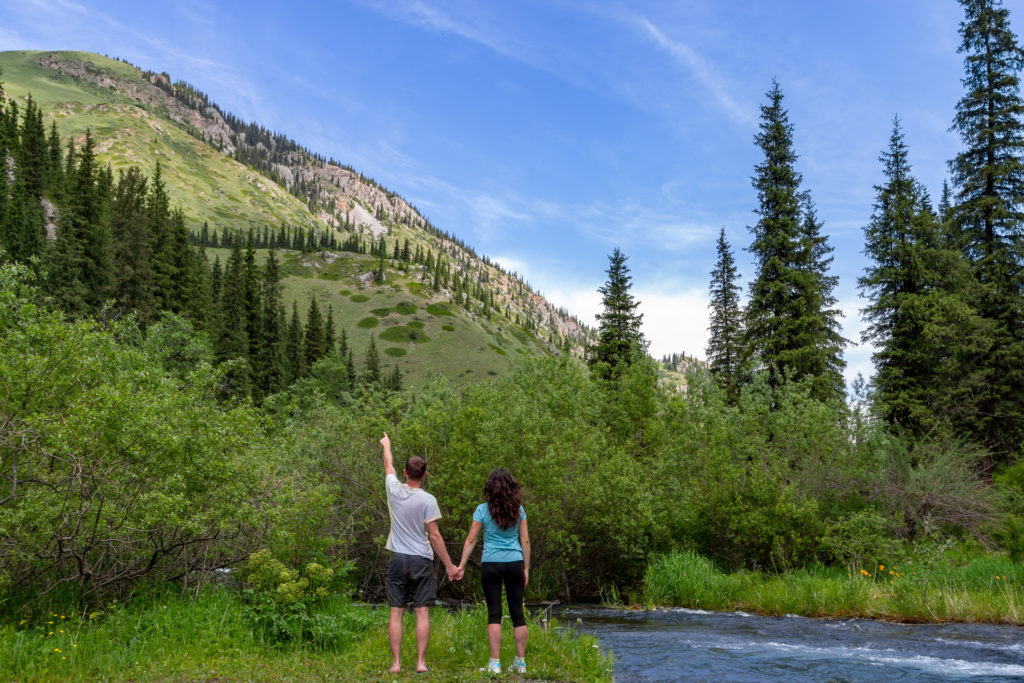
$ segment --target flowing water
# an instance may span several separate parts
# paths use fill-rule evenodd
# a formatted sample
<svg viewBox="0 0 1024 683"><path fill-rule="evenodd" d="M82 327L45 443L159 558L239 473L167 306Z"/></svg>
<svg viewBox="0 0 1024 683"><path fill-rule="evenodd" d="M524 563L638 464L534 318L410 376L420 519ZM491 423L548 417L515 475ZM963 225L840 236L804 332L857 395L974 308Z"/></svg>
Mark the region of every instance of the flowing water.
<svg viewBox="0 0 1024 683"><path fill-rule="evenodd" d="M685 609L662 609L651 611L628 611L605 608L567 606L554 612L563 624L571 624L576 630L596 635L603 647L614 652L616 681L756 681L784 679L788 681L995 681L1024 680L1024 627L966 624L912 625L861 620L812 619L793 616L763 617L740 612L713 612Z"/></svg>

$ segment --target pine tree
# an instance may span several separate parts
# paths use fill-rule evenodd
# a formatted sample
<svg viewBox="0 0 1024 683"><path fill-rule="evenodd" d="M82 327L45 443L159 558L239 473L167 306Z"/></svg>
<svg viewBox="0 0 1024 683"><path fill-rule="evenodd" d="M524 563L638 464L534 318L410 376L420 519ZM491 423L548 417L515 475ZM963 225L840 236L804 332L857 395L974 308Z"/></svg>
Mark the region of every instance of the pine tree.
<svg viewBox="0 0 1024 683"><path fill-rule="evenodd" d="M603 312L597 316L599 323L597 343L590 349L588 364L593 372L599 377L606 379L614 377L617 371L630 365L640 356L646 352L646 343L641 331L642 315L635 312L639 304L632 296L630 271L626 263L627 257L616 247L609 257L608 280L599 290L602 295Z"/></svg>
<svg viewBox="0 0 1024 683"><path fill-rule="evenodd" d="M1017 453L1024 431L1024 344L1024 213L1021 205L1024 200L1024 103L1021 99L1019 73L1024 63L1024 55L1010 27L1009 13L999 0L961 0L966 15L960 26L962 41L959 52L965 55L964 95L958 104L953 126L963 139L964 150L950 162L957 200L952 216L953 232L972 266L978 289L977 311L990 325L985 356L978 361L984 377L979 390L984 393L971 423L964 426L971 436L992 449L998 459Z"/></svg>
<svg viewBox="0 0 1024 683"><path fill-rule="evenodd" d="M761 107L761 121L755 141L765 155L763 161L756 166L752 184L758 193L757 224L750 229L754 238L749 250L754 255L755 275L746 312L746 346L754 372L766 372L771 386L778 386L788 378L814 377L817 397L824 399L832 398L838 357L834 313L829 310L832 281L822 269L828 264L828 249L819 232L820 226L807 196L800 191L801 175L795 168L796 157L792 140L793 127L782 104L783 94L775 80L767 95L769 102Z"/></svg>
<svg viewBox="0 0 1024 683"><path fill-rule="evenodd" d="M722 227L716 246L718 257L714 268L711 273L709 340L706 354L710 370L733 401L737 397L742 379L743 353L743 315L740 306L740 288L737 282L738 274L732 252Z"/></svg>
<svg viewBox="0 0 1024 683"><path fill-rule="evenodd" d="M114 192L110 214L110 225L113 247L113 270L114 278L112 295L125 311L135 311L139 319L144 323L152 319L156 310L152 256L152 236L145 221L146 212L147 180L140 170L134 166L120 173Z"/></svg>
<svg viewBox="0 0 1024 683"><path fill-rule="evenodd" d="M305 366L307 370L327 354L324 321L315 297L311 297L307 317L305 332Z"/></svg>
<svg viewBox="0 0 1024 683"><path fill-rule="evenodd" d="M945 242L941 224L927 204L925 193L911 173L907 149L898 119L894 123L888 150L881 155L885 183L875 187L876 197L871 221L865 228L865 252L872 261L858 281L859 288L870 303L863 312L868 323L861 340L872 343L877 349L872 358L876 368L874 403L876 410L888 425L897 425L911 435L921 435L955 416L972 402L962 394L973 392L973 371L967 357L979 323L966 301L965 287L970 281L965 259Z"/></svg>
<svg viewBox="0 0 1024 683"><path fill-rule="evenodd" d="M375 340L375 336L371 334L370 341L364 360L364 366L363 383L369 385L379 385L381 382L381 372L380 361Z"/></svg>
<svg viewBox="0 0 1024 683"><path fill-rule="evenodd" d="M107 227L101 220L104 214L103 199L98 191L94 147L91 132L87 131L83 147L69 165L67 202L62 212L53 247L48 250L47 275L50 292L62 310L72 315L85 315L96 311L109 293L109 284L111 279L110 242ZM69 146L69 153L75 149Z"/></svg>
<svg viewBox="0 0 1024 683"><path fill-rule="evenodd" d="M815 207L809 191L801 193L801 203L803 214L800 237L801 243L801 271L804 277L805 288L802 293L804 306L803 332L807 341L807 349L803 361L804 372L813 377L812 395L822 401L837 400L842 401L845 397L845 382L843 376L845 365L842 354L846 341L841 334L841 311L834 307L839 303L833 292L839 279L827 273L833 260L831 247L821 229L823 224L818 220Z"/></svg>
<svg viewBox="0 0 1024 683"><path fill-rule="evenodd" d="M290 385L304 375L303 331L299 317L297 302L293 300L292 312L285 340L285 354L286 384Z"/></svg>
<svg viewBox="0 0 1024 683"><path fill-rule="evenodd" d="M37 200L41 198L46 188L48 176L49 149L47 144L46 133L42 118L42 113L31 96L29 94L24 108L16 160L18 172L22 177L27 195Z"/></svg>
<svg viewBox="0 0 1024 683"><path fill-rule="evenodd" d="M273 250L271 250L264 265L261 296L262 311L260 316L262 327L257 366L258 370L255 395L258 400L268 395L276 393L285 388L286 377L284 308L282 298L281 278L277 258Z"/></svg>
<svg viewBox="0 0 1024 683"><path fill-rule="evenodd" d="M329 304L325 325L324 333L325 341L325 355L331 354L334 350L336 333L333 315L333 305Z"/></svg>

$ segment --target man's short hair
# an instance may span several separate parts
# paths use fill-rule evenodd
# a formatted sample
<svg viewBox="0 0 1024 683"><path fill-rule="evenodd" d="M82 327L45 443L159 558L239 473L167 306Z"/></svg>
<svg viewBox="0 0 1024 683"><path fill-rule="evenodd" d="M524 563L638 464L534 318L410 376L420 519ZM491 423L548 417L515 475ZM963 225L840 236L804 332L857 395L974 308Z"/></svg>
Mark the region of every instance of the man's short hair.
<svg viewBox="0 0 1024 683"><path fill-rule="evenodd" d="M405 467L405 473L408 479L416 480L420 480L425 476L427 467L424 458L417 456L408 457Z"/></svg>

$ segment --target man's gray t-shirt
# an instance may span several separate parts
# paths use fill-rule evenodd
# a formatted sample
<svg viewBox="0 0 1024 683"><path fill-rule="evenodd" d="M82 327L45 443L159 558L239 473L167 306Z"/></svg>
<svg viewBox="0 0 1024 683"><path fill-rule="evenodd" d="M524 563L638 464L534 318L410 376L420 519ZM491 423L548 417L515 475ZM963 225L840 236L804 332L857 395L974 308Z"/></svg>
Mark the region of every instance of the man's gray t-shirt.
<svg viewBox="0 0 1024 683"><path fill-rule="evenodd" d="M427 537L426 524L442 517L435 497L422 489L411 487L400 482L395 474L386 474L387 499L391 523L391 527L386 546L388 550L402 554L420 556L433 559L433 552Z"/></svg>

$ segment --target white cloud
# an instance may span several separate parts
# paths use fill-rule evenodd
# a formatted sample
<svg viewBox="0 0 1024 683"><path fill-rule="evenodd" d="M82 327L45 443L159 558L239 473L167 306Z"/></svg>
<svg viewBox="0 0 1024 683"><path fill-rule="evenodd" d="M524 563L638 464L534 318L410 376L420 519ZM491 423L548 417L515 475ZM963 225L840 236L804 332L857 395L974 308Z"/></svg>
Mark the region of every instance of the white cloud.
<svg viewBox="0 0 1024 683"><path fill-rule="evenodd" d="M671 353L685 353L689 356L704 357L708 339L708 296L706 290L695 288L679 292L639 289L635 290L635 297L640 303L638 310L643 316L643 332L650 344L649 351L651 356L658 358Z"/></svg>
<svg viewBox="0 0 1024 683"><path fill-rule="evenodd" d="M721 110L735 122L746 125L753 121L752 108L739 105L723 85L723 78L700 54L684 43L671 39L650 21L642 17L632 17L633 21L639 25L654 42L668 53L674 61L688 71L712 96Z"/></svg>

